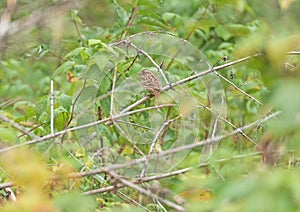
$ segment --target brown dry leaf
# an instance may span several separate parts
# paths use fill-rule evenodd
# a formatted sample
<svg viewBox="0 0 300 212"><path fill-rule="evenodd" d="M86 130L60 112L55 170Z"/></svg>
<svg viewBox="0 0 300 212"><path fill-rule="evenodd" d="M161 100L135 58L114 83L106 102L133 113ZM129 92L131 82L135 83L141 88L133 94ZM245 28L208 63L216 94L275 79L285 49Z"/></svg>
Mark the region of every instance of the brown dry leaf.
<svg viewBox="0 0 300 212"><path fill-rule="evenodd" d="M74 77L76 76L72 73L73 72L67 71L67 77L69 82L73 83L78 81L78 77Z"/></svg>

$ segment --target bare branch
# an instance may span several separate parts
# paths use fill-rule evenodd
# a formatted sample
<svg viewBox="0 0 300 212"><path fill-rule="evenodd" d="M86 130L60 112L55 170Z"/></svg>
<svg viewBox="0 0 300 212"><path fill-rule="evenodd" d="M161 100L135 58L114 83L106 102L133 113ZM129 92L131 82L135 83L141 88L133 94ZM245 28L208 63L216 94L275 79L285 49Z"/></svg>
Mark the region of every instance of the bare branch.
<svg viewBox="0 0 300 212"><path fill-rule="evenodd" d="M6 183L1 183L0 185L0 189L7 188L12 186L15 184L12 182L4 182Z"/></svg>
<svg viewBox="0 0 300 212"><path fill-rule="evenodd" d="M237 86L229 80L217 72L215 71L214 73L228 83L232 86L238 91L249 98L254 101L260 105L263 105L260 101L255 98L244 91Z"/></svg>
<svg viewBox="0 0 300 212"><path fill-rule="evenodd" d="M13 190L9 187L5 188L4 189L7 194L8 194L8 198L15 202L17 201L16 195L14 194Z"/></svg>
<svg viewBox="0 0 300 212"><path fill-rule="evenodd" d="M291 51L285 54L289 55L300 55L300 51Z"/></svg>
<svg viewBox="0 0 300 212"><path fill-rule="evenodd" d="M53 88L53 80L51 80L50 83L50 133L53 134L54 134L54 97L55 99Z"/></svg>
<svg viewBox="0 0 300 212"><path fill-rule="evenodd" d="M225 118L222 116L218 117L223 121L228 124L234 129L241 129L239 128L237 127ZM256 146L260 146L257 143L246 134L241 130L240 133L240 134L251 142L255 144ZM202 105L198 107L202 107L204 108L215 114L215 112L213 110L206 106L200 103L198 104Z"/></svg>
<svg viewBox="0 0 300 212"><path fill-rule="evenodd" d="M151 146L150 147L147 155L150 156L154 149L157 143L157 141L160 135L162 134L166 127L167 127L174 121L175 121L181 117L182 116L179 116L175 118L164 122L163 124L156 134L151 142ZM145 176L146 171L148 163L148 160L146 160L140 176L143 177Z"/></svg>
<svg viewBox="0 0 300 212"><path fill-rule="evenodd" d="M153 159L160 158L167 155L192 149L196 147L197 147L218 142L223 139L239 133L247 129L252 128L271 119L275 118L281 114L281 110L271 114L263 118L237 129L229 133L204 140L196 142L195 143L186 145L163 151L159 153L133 160L129 162L120 164L114 164L110 166L106 167L99 168L88 172L80 173L74 173L69 175L69 177L74 178L79 178L96 174L103 173L109 171L128 167L143 163L147 160L151 160Z"/></svg>
<svg viewBox="0 0 300 212"><path fill-rule="evenodd" d="M139 192L140 193L152 198L156 199L168 206L178 211L185 211L185 209L183 207L176 204L168 200L162 198L155 194L154 194L150 191L144 189L138 186L132 182L129 181L123 178L115 173L111 171L107 172L107 173L120 182L125 185Z"/></svg>
<svg viewBox="0 0 300 212"><path fill-rule="evenodd" d="M160 66L161 65L158 65L150 55L145 51L141 49L135 45L131 42L127 40L123 40L122 42L129 46L130 46L137 50L137 52L142 54L146 56L154 66L155 66L162 76L167 85L169 85L170 88L172 88L171 84L169 82Z"/></svg>
<svg viewBox="0 0 300 212"><path fill-rule="evenodd" d="M34 134L21 125L6 117L5 115L1 114L0 115L0 119L8 123L14 127L15 128L22 132L24 133L22 134L28 134L31 138L36 139L40 138Z"/></svg>
<svg viewBox="0 0 300 212"><path fill-rule="evenodd" d="M117 69L117 65L119 64L115 64L114 73L112 88L111 95L111 99L110 112L110 116L113 116L114 98L115 87L116 81Z"/></svg>

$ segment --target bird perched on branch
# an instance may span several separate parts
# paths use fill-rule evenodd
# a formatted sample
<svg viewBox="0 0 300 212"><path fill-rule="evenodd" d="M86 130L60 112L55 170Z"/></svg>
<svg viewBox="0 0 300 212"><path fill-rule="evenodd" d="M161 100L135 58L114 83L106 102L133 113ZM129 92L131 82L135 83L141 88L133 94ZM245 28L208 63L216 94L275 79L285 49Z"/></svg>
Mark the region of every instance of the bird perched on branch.
<svg viewBox="0 0 300 212"><path fill-rule="evenodd" d="M149 70L145 69L141 71L140 75L142 79L142 84L146 91L147 90L150 94L154 94L157 99L160 95L161 88L161 84L159 80L155 74Z"/></svg>

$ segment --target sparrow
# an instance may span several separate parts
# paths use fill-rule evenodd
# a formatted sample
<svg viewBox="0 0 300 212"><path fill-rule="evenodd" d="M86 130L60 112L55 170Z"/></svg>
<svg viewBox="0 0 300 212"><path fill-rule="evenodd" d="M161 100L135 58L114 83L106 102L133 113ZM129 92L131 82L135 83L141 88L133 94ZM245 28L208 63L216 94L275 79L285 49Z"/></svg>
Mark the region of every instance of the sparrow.
<svg viewBox="0 0 300 212"><path fill-rule="evenodd" d="M158 78L154 73L147 69L145 69L140 72L140 75L142 79L142 84L146 91L147 91L151 94L154 94L157 99L160 95L161 88L161 84Z"/></svg>

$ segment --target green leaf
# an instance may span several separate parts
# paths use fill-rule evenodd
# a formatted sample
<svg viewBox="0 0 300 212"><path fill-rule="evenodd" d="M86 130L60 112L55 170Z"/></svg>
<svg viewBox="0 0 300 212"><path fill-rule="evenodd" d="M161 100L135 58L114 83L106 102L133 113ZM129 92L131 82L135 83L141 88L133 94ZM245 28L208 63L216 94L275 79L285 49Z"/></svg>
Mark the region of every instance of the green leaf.
<svg viewBox="0 0 300 212"><path fill-rule="evenodd" d="M94 99L96 97L97 89L95 86L88 86L83 89L81 94L80 95L78 102L81 103L89 99Z"/></svg>
<svg viewBox="0 0 300 212"><path fill-rule="evenodd" d="M114 67L114 64L112 63L113 57L112 59L113 55L109 52L108 52L105 50L104 50L95 55L95 58L94 56L93 60L100 70L102 72L109 70Z"/></svg>
<svg viewBox="0 0 300 212"><path fill-rule="evenodd" d="M34 116L35 118L36 113L35 112L35 107L27 107L25 111L25 120L32 119Z"/></svg>
<svg viewBox="0 0 300 212"><path fill-rule="evenodd" d="M140 24L145 24L151 26L159 27L163 27L163 28L167 27L167 23L165 23L163 19L160 19L162 18L154 14L151 14L151 16L146 16L140 17L138 21L136 21Z"/></svg>
<svg viewBox="0 0 300 212"><path fill-rule="evenodd" d="M205 32L206 36L209 36L210 29L213 27L217 26L219 24L215 19L211 18L209 19L204 19L200 20L196 23L198 23L198 28L203 30Z"/></svg>
<svg viewBox="0 0 300 212"><path fill-rule="evenodd" d="M259 84L260 83L254 82L249 82L245 84L242 88L246 93L250 94L258 92L262 89L261 88Z"/></svg>
<svg viewBox="0 0 300 212"><path fill-rule="evenodd" d="M111 83L110 74L106 74L106 76L102 79L104 80L101 80L99 87L99 89L101 93L102 94L106 93L109 89L111 87Z"/></svg>
<svg viewBox="0 0 300 212"><path fill-rule="evenodd" d="M179 16L178 14L174 13L167 12L163 14L162 17L166 22L170 21L174 19Z"/></svg>
<svg viewBox="0 0 300 212"><path fill-rule="evenodd" d="M73 193L62 193L55 197L54 201L56 206L61 210L59 211L70 212L75 212L90 211L94 211L96 210L96 206L94 201L93 201L91 197L75 192L71 192Z"/></svg>
<svg viewBox="0 0 300 212"><path fill-rule="evenodd" d="M224 27L220 25L218 25L215 29L216 32L218 36L222 38L226 41L230 39L232 36L232 34Z"/></svg>
<svg viewBox="0 0 300 212"><path fill-rule="evenodd" d="M237 36L241 37L246 36L250 33L250 29L247 27L243 25L239 24L231 24L226 26L226 30L232 34L233 36Z"/></svg>
<svg viewBox="0 0 300 212"><path fill-rule="evenodd" d="M82 20L81 19L78 15L78 12L80 11L76 10L71 10L71 18L77 23L82 24Z"/></svg>
<svg viewBox="0 0 300 212"><path fill-rule="evenodd" d="M64 109L65 107L66 111L70 111L70 110L72 103L72 97L63 93L62 93L56 96L56 98L57 104L58 102L60 106L61 105Z"/></svg>
<svg viewBox="0 0 300 212"><path fill-rule="evenodd" d="M282 133L287 132L291 130L298 130L300 126L300 97L299 99L300 81L298 80L293 80L289 79L291 80L282 80L281 82L277 83L277 86L273 93L272 98L271 96L270 103L278 108L280 108L283 112L283 114L281 118L281 121L277 123L271 128L272 132L277 133Z"/></svg>
<svg viewBox="0 0 300 212"><path fill-rule="evenodd" d="M64 57L65 58L76 56L79 56L81 52L84 48L85 47L79 47L75 49L66 54Z"/></svg>
<svg viewBox="0 0 300 212"><path fill-rule="evenodd" d="M247 101L246 106L246 110L247 108L248 113L253 114L257 114L258 112L258 108L257 103L252 100L248 100L250 101Z"/></svg>
<svg viewBox="0 0 300 212"><path fill-rule="evenodd" d="M160 8L163 2L164 1L158 0L138 0L137 3L138 6L142 7L142 10L151 10Z"/></svg>
<svg viewBox="0 0 300 212"><path fill-rule="evenodd" d="M101 107L106 117L109 116L110 112L110 98L103 98L105 99L101 99L100 102Z"/></svg>
<svg viewBox="0 0 300 212"><path fill-rule="evenodd" d="M73 61L66 61L66 62L62 64L59 68L57 68L53 75L54 77L59 74L63 72L64 73L68 72L67 71L72 69L75 64L75 62Z"/></svg>
<svg viewBox="0 0 300 212"><path fill-rule="evenodd" d="M113 2L116 12L118 16L119 21L121 22L119 23L126 24L129 18L129 16L124 8L120 6L116 0L113 0Z"/></svg>
<svg viewBox="0 0 300 212"><path fill-rule="evenodd" d="M15 131L12 130L7 128L0 127L0 141L8 144L13 144L17 142L18 140L17 136L15 132Z"/></svg>
<svg viewBox="0 0 300 212"><path fill-rule="evenodd" d="M54 125L57 130L59 130L59 131L64 129L69 119L69 115L68 111L67 111L61 106L60 106L54 110Z"/></svg>
<svg viewBox="0 0 300 212"><path fill-rule="evenodd" d="M99 45L101 46L105 46L107 45L100 40L96 39L89 39L88 42L88 46L92 47L93 46Z"/></svg>
<svg viewBox="0 0 300 212"><path fill-rule="evenodd" d="M43 56L49 52L49 49L44 45L38 45L36 48L36 58L39 59L43 57Z"/></svg>

